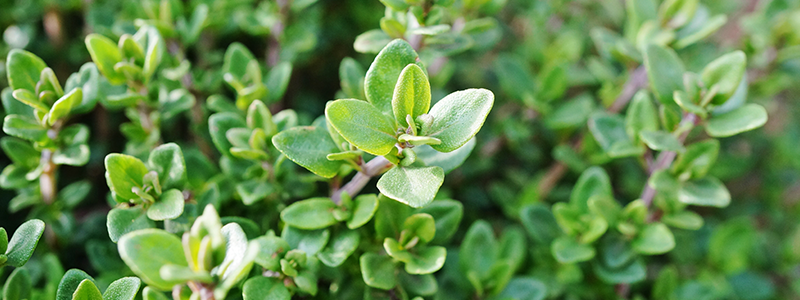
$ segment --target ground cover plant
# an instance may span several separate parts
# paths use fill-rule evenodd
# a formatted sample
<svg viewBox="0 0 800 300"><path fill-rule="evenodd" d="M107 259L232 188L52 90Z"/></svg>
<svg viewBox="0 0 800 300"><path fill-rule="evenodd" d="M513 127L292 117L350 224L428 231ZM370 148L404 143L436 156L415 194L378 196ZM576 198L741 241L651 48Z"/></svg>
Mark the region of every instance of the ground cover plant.
<svg viewBox="0 0 800 300"><path fill-rule="evenodd" d="M0 199L0 283L3 299L103 299L107 300L224 299L800 299L800 125L796 116L800 67L799 0L561 0L539 1L503 0L211 0L0 1L2 117Z"/></svg>

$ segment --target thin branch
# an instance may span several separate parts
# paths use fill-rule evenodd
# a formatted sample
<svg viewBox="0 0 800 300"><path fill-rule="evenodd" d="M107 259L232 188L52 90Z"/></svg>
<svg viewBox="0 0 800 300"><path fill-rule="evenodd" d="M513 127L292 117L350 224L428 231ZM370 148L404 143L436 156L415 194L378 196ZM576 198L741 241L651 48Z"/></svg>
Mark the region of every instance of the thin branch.
<svg viewBox="0 0 800 300"><path fill-rule="evenodd" d="M346 192L350 196L355 196L362 190L372 177L379 175L389 169L392 165L387 159L382 156L379 156L374 158L362 166L362 170L357 173L351 180L339 189L334 190L331 196L331 200L338 205L341 201L342 193Z"/></svg>
<svg viewBox="0 0 800 300"><path fill-rule="evenodd" d="M637 91L646 86L648 80L646 70L644 66L640 66L632 72L628 80L625 84L621 93L607 110L609 113L618 113L628 104ZM558 160L550 167L543 178L539 183L538 187L540 199L545 199L560 180L565 175L568 167ZM580 147L582 138L575 140L572 146L573 150L578 151Z"/></svg>

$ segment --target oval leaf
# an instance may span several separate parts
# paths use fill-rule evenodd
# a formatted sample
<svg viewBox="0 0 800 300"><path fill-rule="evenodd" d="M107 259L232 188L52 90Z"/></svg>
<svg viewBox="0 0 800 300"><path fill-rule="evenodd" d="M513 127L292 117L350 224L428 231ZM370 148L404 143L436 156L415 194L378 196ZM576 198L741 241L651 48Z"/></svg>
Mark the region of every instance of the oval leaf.
<svg viewBox="0 0 800 300"><path fill-rule="evenodd" d="M444 173L441 167L400 167L398 166L390 170L379 179L377 186L381 193L388 197L413 207L421 207L426 205L432 201L443 182L444 178Z"/></svg>
<svg viewBox="0 0 800 300"><path fill-rule="evenodd" d="M163 230L157 229L143 229L125 235L119 240L118 249L120 256L132 271L146 283L150 286L163 291L171 290L173 286L177 282L168 282L161 277L159 272L162 266L169 264L181 266L187 266L187 263L181 242L179 238Z"/></svg>
<svg viewBox="0 0 800 300"><path fill-rule="evenodd" d="M392 107L396 121L403 127L416 126L415 124L407 124L407 115L411 115L412 120L418 116L427 113L430 107L431 96L430 85L427 77L422 69L418 65L412 64L408 64L403 70L400 75L392 97Z"/></svg>
<svg viewBox="0 0 800 300"><path fill-rule="evenodd" d="M330 102L326 105L325 114L328 122L349 142L358 148L373 155L385 155L389 153L394 146L396 142L394 123L388 117L384 115L373 105L364 101L352 99L343 99Z"/></svg>
<svg viewBox="0 0 800 300"><path fill-rule="evenodd" d="M766 124L768 118L766 110L761 106L757 104L747 104L732 111L719 115L712 116L708 121L705 128L707 133L713 137L727 137L758 128Z"/></svg>
<svg viewBox="0 0 800 300"><path fill-rule="evenodd" d="M297 164L302 166L317 175L327 178L331 178L337 174L343 162L341 161L332 161L327 159L328 154L339 152L338 147L331 138L327 130L323 128L311 126L306 126L302 127L296 127L285 130L279 133L272 138L273 145L283 154Z"/></svg>
<svg viewBox="0 0 800 300"><path fill-rule="evenodd" d="M365 78L365 92L367 100L375 106L381 112L391 116L392 108L392 101L393 93L400 75L403 70L407 65L416 63L418 56L414 50L405 40L397 39L392 41L382 49L373 62L367 72ZM357 40L355 45L359 45L359 40Z"/></svg>
<svg viewBox="0 0 800 300"><path fill-rule="evenodd" d="M45 228L45 224L43 221L36 219L32 219L20 225L14 233L12 237L8 242L7 248L5 252L7 259L6 264L17 267L22 267L29 259L33 253L40 238Z"/></svg>
<svg viewBox="0 0 800 300"><path fill-rule="evenodd" d="M338 207L329 198L316 198L296 202L290 205L283 210L280 215L282 220L293 227L309 230L325 228L334 224L337 222L333 215L332 211Z"/></svg>
<svg viewBox="0 0 800 300"><path fill-rule="evenodd" d="M132 190L133 187L141 188L143 185L143 177L148 171L144 163L137 158L129 155L113 153L106 156L105 160L106 174L106 178L110 189L118 196L124 199L135 199L139 197Z"/></svg>
<svg viewBox="0 0 800 300"><path fill-rule="evenodd" d="M441 152L450 152L459 148L468 142L479 131L486 119L493 105L494 97L491 91L484 89L468 89L449 94L434 105L431 109L429 114L434 118L429 132L422 132L421 135L431 136L442 140L441 144L430 146L434 149Z"/></svg>

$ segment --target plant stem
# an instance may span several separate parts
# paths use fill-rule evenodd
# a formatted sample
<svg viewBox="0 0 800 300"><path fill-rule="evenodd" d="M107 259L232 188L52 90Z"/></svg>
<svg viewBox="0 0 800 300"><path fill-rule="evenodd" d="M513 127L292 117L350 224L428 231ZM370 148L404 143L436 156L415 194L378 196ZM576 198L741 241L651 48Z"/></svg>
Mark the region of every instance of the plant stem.
<svg viewBox="0 0 800 300"><path fill-rule="evenodd" d="M643 191L640 197L644 203L646 207L650 206L655 195L655 189L649 184L649 180L656 171L662 170L670 167L677 155L677 152L673 151L662 151L658 156L655 163L649 171L649 175ZM686 140L692 126L693 126L697 123L698 119L696 115L692 113L685 113L681 121L678 126L678 130L683 130L677 139L682 143Z"/></svg>
<svg viewBox="0 0 800 300"><path fill-rule="evenodd" d="M44 168L39 180L41 196L45 204L49 205L52 204L56 197L57 181L55 174L57 167L57 165L52 162L53 151L49 149L43 149L41 155L41 164L44 164Z"/></svg>
<svg viewBox="0 0 800 300"><path fill-rule="evenodd" d="M621 93L607 110L609 113L618 113L628 104L636 92L647 84L647 73L644 66L640 66L632 72L630 77L625 84ZM568 169L562 162L556 161L548 170L540 182L538 187L540 199L545 199L558 182L565 174ZM581 145L582 138L578 138L572 145L573 150L578 151Z"/></svg>
<svg viewBox="0 0 800 300"><path fill-rule="evenodd" d="M351 180L339 189L337 189L332 192L331 199L337 205L341 203L342 193L346 192L350 197L357 195L362 190L372 177L379 175L386 171L392 164L387 159L382 156L379 156L374 158L362 166L362 170L357 173Z"/></svg>

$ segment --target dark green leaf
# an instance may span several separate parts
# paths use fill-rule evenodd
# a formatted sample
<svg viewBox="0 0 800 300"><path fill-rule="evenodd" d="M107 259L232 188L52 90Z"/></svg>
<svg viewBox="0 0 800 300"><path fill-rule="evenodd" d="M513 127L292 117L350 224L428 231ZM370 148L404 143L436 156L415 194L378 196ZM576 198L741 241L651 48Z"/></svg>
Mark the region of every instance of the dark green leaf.
<svg viewBox="0 0 800 300"><path fill-rule="evenodd" d="M321 262L330 267L339 267L356 249L360 240L360 236L358 232L353 230L346 230L336 234L326 248L321 251L317 255Z"/></svg>
<svg viewBox="0 0 800 300"><path fill-rule="evenodd" d="M328 242L330 237L330 232L328 229L308 230L297 229L291 226L284 226L281 236L289 245L293 249L298 249L303 251L309 256L313 256L323 249Z"/></svg>
<svg viewBox="0 0 800 300"><path fill-rule="evenodd" d="M341 62L339 70L340 83L342 90L348 98L365 100L364 87L365 70L363 68L354 58L346 57Z"/></svg>
<svg viewBox="0 0 800 300"><path fill-rule="evenodd" d="M588 200L593 196L597 195L611 197L613 198L613 194L610 180L605 170L600 167L592 167L582 173L574 187L570 196L570 204L577 207L582 211L588 211Z"/></svg>
<svg viewBox="0 0 800 300"><path fill-rule="evenodd" d="M109 236L112 241L116 243L123 235L140 229L153 228L155 227L155 223L145 215L141 207L132 207L130 208L115 208L110 211L107 216L107 227Z"/></svg>
<svg viewBox="0 0 800 300"><path fill-rule="evenodd" d="M236 114L231 112L215 113L209 117L209 130L212 140L212 141L219 151L224 155L230 155L230 149L232 145L228 140L226 136L227 131L232 128L246 128L247 124L243 118Z"/></svg>
<svg viewBox="0 0 800 300"><path fill-rule="evenodd" d="M372 194L365 195L361 195L355 198L353 202L352 215L351 219L346 222L348 228L353 229L359 228L371 220L375 214L378 209L378 199L376 195Z"/></svg>
<svg viewBox="0 0 800 300"><path fill-rule="evenodd" d="M656 131L644 130L639 133L642 141L651 149L657 151L676 151L674 152L682 151L684 148L681 142L673 135L665 131Z"/></svg>
<svg viewBox="0 0 800 300"><path fill-rule="evenodd" d="M31 298L31 292L33 288L31 278L27 269L21 268L16 268L6 280L3 289L2 294L3 300L22 300Z"/></svg>
<svg viewBox="0 0 800 300"><path fill-rule="evenodd" d="M496 240L492 229L489 223L482 220L473 223L468 230L460 247L459 256L459 262L462 272L474 272L482 279L486 278L490 273L492 267L499 252Z"/></svg>
<svg viewBox="0 0 800 300"><path fill-rule="evenodd" d="M418 210L418 212L428 214L432 216L435 222L435 230L436 234L430 242L436 244L442 244L448 241L456 232L463 216L463 205L458 201L447 199L434 201L428 205Z"/></svg>
<svg viewBox="0 0 800 300"><path fill-rule="evenodd" d="M562 236L553 241L551 248L551 251L553 255L559 262L564 264L581 262L591 260L595 255L595 249L590 245L579 243L574 237L568 236Z"/></svg>
<svg viewBox="0 0 800 300"><path fill-rule="evenodd" d="M259 276L246 280L242 289L242 293L244 300L291 300L291 295L289 291L280 280Z"/></svg>
<svg viewBox="0 0 800 300"><path fill-rule="evenodd" d="M93 280L92 277L87 274L83 271L76 269L69 269L66 273L61 279L57 289L56 300L73 300L73 295L78 288L81 283L85 280Z"/></svg>
<svg viewBox="0 0 800 300"><path fill-rule="evenodd" d="M360 264L362 276L364 281L368 286L386 290L392 289L396 284L395 269L395 265L391 257L379 255L372 253L365 253L360 258Z"/></svg>

